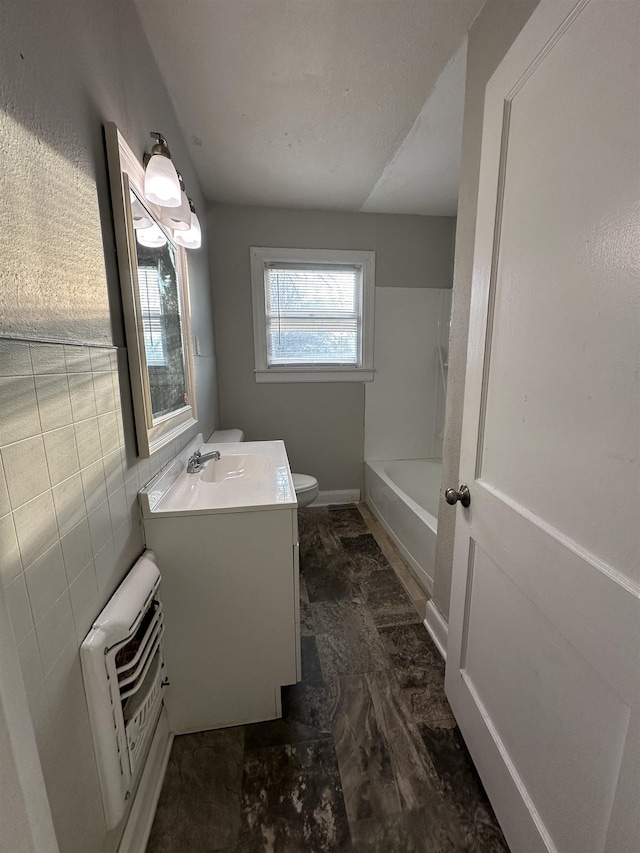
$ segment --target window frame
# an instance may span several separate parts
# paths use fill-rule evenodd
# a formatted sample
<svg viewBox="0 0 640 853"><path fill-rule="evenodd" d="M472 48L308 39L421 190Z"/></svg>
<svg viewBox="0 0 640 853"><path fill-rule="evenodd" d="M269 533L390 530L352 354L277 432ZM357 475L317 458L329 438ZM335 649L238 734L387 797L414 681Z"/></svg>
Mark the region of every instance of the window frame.
<svg viewBox="0 0 640 853"><path fill-rule="evenodd" d="M304 249L261 247L250 247L255 365L254 374L257 383L325 382L361 382L372 381L374 377L373 346L374 330L375 276L375 251L319 249ZM360 267L362 274L361 337L360 361L356 367L335 365L268 365L267 349L265 281L266 265L275 263L297 263L340 266L347 265Z"/></svg>

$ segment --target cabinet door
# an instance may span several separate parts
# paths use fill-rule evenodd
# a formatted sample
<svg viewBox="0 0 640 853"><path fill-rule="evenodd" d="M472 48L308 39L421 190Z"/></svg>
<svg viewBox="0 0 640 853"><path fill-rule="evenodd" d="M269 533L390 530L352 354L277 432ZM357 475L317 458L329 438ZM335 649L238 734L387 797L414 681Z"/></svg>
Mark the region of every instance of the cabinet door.
<svg viewBox="0 0 640 853"><path fill-rule="evenodd" d="M161 595L165 612L167 665L172 679L165 699L173 732L182 733L275 718L280 715L280 687L297 680L294 549L292 510L280 510L186 516L177 519L163 518L146 522L147 545L156 552L162 576Z"/></svg>

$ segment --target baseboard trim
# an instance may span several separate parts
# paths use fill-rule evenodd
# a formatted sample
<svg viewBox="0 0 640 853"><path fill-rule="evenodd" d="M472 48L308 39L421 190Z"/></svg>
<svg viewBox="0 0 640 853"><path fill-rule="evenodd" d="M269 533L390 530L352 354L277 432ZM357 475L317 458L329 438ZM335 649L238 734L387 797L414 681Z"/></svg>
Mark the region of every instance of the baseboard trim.
<svg viewBox="0 0 640 853"><path fill-rule="evenodd" d="M361 498L361 493L358 488L353 490L329 491L320 491L317 498L309 506L314 507L319 506L323 506L331 504L342 504L359 502Z"/></svg>
<svg viewBox="0 0 640 853"><path fill-rule="evenodd" d="M163 709L157 726L143 773L127 821L118 849L118 853L145 853L169 759L174 736L170 731L166 709Z"/></svg>
<svg viewBox="0 0 640 853"><path fill-rule="evenodd" d="M426 616L424 620L424 624L442 657L446 662L447 654L448 630L448 624L432 599L428 599L426 606Z"/></svg>

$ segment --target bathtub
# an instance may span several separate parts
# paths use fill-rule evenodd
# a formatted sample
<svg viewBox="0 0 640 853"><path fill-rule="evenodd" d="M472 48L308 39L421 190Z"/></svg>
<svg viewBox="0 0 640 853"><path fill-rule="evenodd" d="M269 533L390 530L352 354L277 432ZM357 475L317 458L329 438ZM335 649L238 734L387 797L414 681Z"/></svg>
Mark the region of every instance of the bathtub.
<svg viewBox="0 0 640 853"><path fill-rule="evenodd" d="M433 586L439 493L441 474L441 459L416 459L410 460L371 461L365 463L365 479L366 501L370 509L391 537L419 579L431 595Z"/></svg>

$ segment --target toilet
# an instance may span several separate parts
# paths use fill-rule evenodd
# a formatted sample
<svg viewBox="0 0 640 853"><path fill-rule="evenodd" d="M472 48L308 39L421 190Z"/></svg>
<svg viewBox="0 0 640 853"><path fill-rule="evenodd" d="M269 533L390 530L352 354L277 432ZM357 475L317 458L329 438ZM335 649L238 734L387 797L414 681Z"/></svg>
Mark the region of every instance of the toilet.
<svg viewBox="0 0 640 853"><path fill-rule="evenodd" d="M296 494L297 501L299 507L305 507L312 503L317 497L319 493L319 487L317 479L310 475L292 473L292 477Z"/></svg>
<svg viewBox="0 0 640 853"><path fill-rule="evenodd" d="M305 507L312 503L317 497L319 493L319 485L317 479L310 475L292 473L292 477L299 509ZM213 444L235 442L244 442L244 432L240 429L230 429L228 430L217 430L212 433L207 442Z"/></svg>

